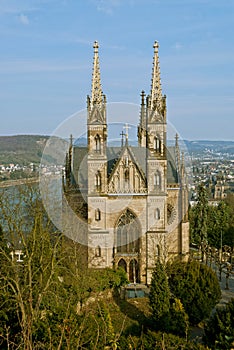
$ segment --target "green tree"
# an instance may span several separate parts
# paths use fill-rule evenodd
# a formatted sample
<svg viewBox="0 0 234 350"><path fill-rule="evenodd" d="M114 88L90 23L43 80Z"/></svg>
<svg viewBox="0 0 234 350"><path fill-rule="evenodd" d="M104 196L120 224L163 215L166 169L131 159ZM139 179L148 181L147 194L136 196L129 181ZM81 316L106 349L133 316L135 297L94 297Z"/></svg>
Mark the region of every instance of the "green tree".
<svg viewBox="0 0 234 350"><path fill-rule="evenodd" d="M158 258L152 274L151 284L149 297L150 303L152 310L152 317L156 324L156 327L160 329L166 327L165 322L169 312L170 306L170 297L171 295L169 287L168 280L164 267Z"/></svg>
<svg viewBox="0 0 234 350"><path fill-rule="evenodd" d="M16 343L17 335L20 330L20 326L18 321L17 312L17 304L15 300L11 289L5 279L5 275L11 277L10 273L11 267L15 265L15 263L10 255L11 251L4 233L2 228L0 225L0 259L1 263L0 268L0 279L1 283L0 294L0 348L8 348L10 338L12 343Z"/></svg>
<svg viewBox="0 0 234 350"><path fill-rule="evenodd" d="M171 304L169 312L169 316L168 325L166 331L169 333L171 333L181 337L187 337L189 326L189 318L186 312L185 311L183 306L180 300L176 298L172 299L171 300Z"/></svg>
<svg viewBox="0 0 234 350"><path fill-rule="evenodd" d="M233 236L234 228L234 194L232 193L230 193L225 200L225 203L228 207L229 214L228 219L228 226L223 238L223 243L231 247L233 251L234 245L234 234Z"/></svg>
<svg viewBox="0 0 234 350"><path fill-rule="evenodd" d="M216 308L216 311L212 315L208 321L205 326L205 331L204 340L207 345L213 349L224 349L228 350L233 348L234 344L234 298L225 306L220 308Z"/></svg>
<svg viewBox="0 0 234 350"><path fill-rule="evenodd" d="M196 261L191 261L187 262L173 262L168 268L169 280L169 284L172 294L181 300L189 319L192 324L197 324L209 316L216 303L220 300L221 294L219 283L215 272L209 267Z"/></svg>
<svg viewBox="0 0 234 350"><path fill-rule="evenodd" d="M222 244L223 244L224 238L228 229L229 214L229 210L228 206L225 202L221 201L222 202L219 202L218 206L210 206L208 212L208 224L207 237L209 245L216 248L220 249Z"/></svg>
<svg viewBox="0 0 234 350"><path fill-rule="evenodd" d="M205 247L207 243L207 236L208 214L208 200L207 191L204 185L200 185L198 189L198 198L196 206L193 208L192 213L190 216L191 222L191 237L193 242L199 245L200 248L202 253L202 261L204 261Z"/></svg>

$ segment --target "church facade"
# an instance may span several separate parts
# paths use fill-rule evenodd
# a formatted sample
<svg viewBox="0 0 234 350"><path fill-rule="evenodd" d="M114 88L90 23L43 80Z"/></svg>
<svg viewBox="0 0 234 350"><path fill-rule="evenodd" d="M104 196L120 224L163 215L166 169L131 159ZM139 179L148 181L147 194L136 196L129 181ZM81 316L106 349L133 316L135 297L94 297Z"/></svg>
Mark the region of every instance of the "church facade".
<svg viewBox="0 0 234 350"><path fill-rule="evenodd" d="M149 95L142 91L139 111L140 115L137 134L138 146L130 145L127 124L119 146L112 146L108 144L108 128L106 106L106 96L102 93L99 58L98 43L94 42L94 51L92 85L91 95L87 99L87 145L83 146L77 145L71 141L69 151L67 155L64 185L66 199L85 225L83 231L86 242L84 252L87 264L89 268L121 267L126 271L131 282L138 283L150 284L152 271L157 258L166 261L175 257L186 259L189 253L189 226L187 213L188 201L188 191L183 157L180 153L178 138L175 134L175 144L172 148L167 146L167 119L166 96L162 94L158 51L159 45L155 41L151 88Z"/></svg>

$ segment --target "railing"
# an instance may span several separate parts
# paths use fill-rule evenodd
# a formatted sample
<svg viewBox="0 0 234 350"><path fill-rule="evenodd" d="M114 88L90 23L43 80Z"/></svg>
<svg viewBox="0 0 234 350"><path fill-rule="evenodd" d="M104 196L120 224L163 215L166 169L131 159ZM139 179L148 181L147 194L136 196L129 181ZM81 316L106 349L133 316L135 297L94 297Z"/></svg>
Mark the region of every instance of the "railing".
<svg viewBox="0 0 234 350"><path fill-rule="evenodd" d="M107 186L106 194L135 194L133 195L141 194L146 194L147 192L147 188L134 189L132 188L114 188L111 186Z"/></svg>

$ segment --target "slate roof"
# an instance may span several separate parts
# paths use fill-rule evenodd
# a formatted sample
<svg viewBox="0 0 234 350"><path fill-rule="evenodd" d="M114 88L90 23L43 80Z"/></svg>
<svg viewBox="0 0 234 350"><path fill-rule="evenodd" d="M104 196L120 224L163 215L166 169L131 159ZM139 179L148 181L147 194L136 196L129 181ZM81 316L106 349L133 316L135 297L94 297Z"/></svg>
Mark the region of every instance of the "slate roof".
<svg viewBox="0 0 234 350"><path fill-rule="evenodd" d="M86 147L75 146L73 149L73 174L76 184L78 180L78 172L79 174L79 184L83 183L84 187L87 183L88 174L87 171L87 158L88 148ZM176 158L175 147L167 147L167 180L168 184L178 183L178 173L176 167ZM139 169L146 175L146 149L140 147L128 146L130 152L133 156ZM118 161L122 151L122 147L107 147L107 173L109 177Z"/></svg>
<svg viewBox="0 0 234 350"><path fill-rule="evenodd" d="M167 147L167 182L170 184L179 182L179 178L178 173L176 166L176 151L175 147Z"/></svg>

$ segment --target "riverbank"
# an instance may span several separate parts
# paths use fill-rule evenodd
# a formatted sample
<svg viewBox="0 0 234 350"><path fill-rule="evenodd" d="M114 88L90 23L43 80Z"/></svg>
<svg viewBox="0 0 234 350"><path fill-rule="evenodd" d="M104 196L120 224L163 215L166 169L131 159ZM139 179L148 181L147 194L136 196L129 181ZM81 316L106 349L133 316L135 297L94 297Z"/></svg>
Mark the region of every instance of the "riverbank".
<svg viewBox="0 0 234 350"><path fill-rule="evenodd" d="M39 182L39 177L34 177L30 178L25 178L13 180L9 180L1 181L0 184L0 188L5 188L14 186L18 186L22 185L35 183Z"/></svg>

